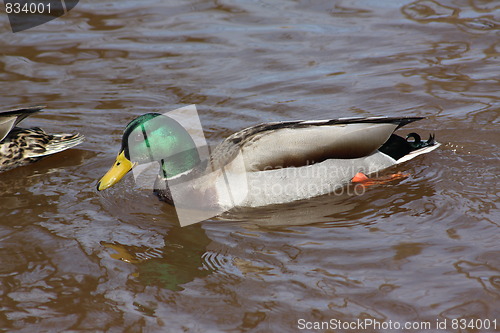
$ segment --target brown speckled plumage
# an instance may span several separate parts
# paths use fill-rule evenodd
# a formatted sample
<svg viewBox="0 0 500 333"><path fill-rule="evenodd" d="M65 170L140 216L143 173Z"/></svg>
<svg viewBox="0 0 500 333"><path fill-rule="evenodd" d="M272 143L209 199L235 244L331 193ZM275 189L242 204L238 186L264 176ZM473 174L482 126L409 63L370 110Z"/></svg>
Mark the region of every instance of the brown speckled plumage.
<svg viewBox="0 0 500 333"><path fill-rule="evenodd" d="M29 108L0 112L0 138L4 137L0 142L0 172L5 171L34 162L44 157L67 149L80 144L84 138L81 134L49 134L39 128L32 128L28 129L15 127L21 120L32 114L40 111L42 107L33 107Z"/></svg>

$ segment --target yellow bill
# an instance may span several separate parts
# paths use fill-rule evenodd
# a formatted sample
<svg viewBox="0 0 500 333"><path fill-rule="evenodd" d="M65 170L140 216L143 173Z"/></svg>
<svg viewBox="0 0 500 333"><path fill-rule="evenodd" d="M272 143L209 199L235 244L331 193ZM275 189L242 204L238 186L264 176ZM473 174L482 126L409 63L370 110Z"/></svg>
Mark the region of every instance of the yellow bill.
<svg viewBox="0 0 500 333"><path fill-rule="evenodd" d="M126 174L136 165L126 158L123 150L117 157L114 164L108 171L99 181L97 184L97 190L100 191L108 188L112 186L118 182Z"/></svg>

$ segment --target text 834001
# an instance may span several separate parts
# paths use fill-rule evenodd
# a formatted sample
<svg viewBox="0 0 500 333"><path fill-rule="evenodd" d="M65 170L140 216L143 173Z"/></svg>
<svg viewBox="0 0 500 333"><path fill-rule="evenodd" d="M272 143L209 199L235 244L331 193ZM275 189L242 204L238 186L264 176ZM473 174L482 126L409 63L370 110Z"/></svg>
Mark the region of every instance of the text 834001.
<svg viewBox="0 0 500 333"><path fill-rule="evenodd" d="M41 2L27 2L23 3L15 2L6 2L5 5L7 14L12 14L10 13L19 14L51 14L51 4L49 3L45 4Z"/></svg>

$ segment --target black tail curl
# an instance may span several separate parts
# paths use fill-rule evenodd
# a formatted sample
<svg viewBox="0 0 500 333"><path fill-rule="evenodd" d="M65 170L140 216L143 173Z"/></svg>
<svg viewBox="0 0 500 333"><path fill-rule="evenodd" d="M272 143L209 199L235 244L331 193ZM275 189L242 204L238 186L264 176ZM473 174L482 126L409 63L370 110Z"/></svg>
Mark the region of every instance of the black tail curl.
<svg viewBox="0 0 500 333"><path fill-rule="evenodd" d="M406 136L406 140L409 145L415 150L416 149L420 149L426 147L431 146L435 144L435 136L432 134L429 135L429 139L426 141L422 141L420 136L416 133L411 133Z"/></svg>

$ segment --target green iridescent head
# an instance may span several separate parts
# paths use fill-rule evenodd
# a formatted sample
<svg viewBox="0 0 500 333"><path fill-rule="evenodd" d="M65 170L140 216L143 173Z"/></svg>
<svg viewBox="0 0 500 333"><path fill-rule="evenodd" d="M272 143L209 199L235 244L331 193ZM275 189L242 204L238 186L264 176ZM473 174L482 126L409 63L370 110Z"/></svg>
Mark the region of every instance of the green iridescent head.
<svg viewBox="0 0 500 333"><path fill-rule="evenodd" d="M159 162L161 166L161 175L166 178L170 178L194 168L200 163L198 151L193 140L185 128L172 118L158 113L147 113L133 120L127 125L122 138L122 146L115 163L105 176L103 176L97 185L98 190L103 190L113 185L117 182L129 171L137 164L143 164L153 162Z"/></svg>

